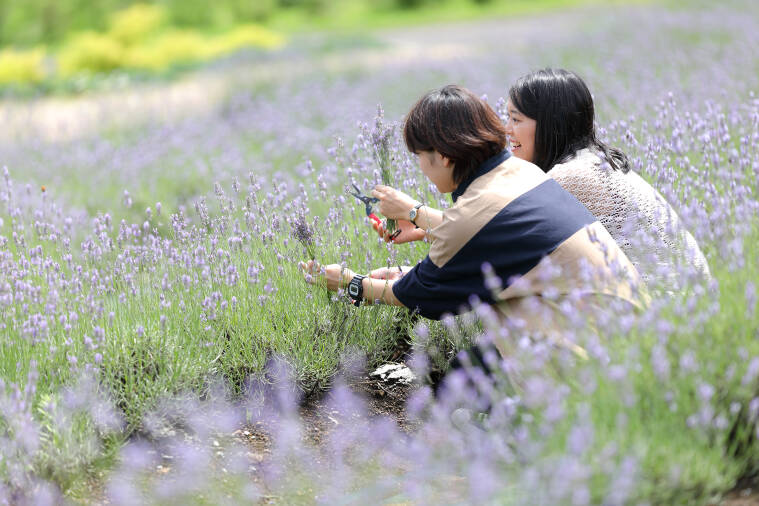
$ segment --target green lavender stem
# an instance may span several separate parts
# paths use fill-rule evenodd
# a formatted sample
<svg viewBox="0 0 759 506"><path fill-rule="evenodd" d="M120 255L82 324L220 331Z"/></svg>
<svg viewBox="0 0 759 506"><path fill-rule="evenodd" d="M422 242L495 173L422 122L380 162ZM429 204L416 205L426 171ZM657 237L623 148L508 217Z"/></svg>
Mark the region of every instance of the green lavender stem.
<svg viewBox="0 0 759 506"><path fill-rule="evenodd" d="M391 166L389 148L390 130L383 133L386 134L379 137L378 142L375 143L375 159L380 169L383 185L394 187L394 181L393 172ZM397 228L397 221L394 219L386 219L386 229L391 235Z"/></svg>

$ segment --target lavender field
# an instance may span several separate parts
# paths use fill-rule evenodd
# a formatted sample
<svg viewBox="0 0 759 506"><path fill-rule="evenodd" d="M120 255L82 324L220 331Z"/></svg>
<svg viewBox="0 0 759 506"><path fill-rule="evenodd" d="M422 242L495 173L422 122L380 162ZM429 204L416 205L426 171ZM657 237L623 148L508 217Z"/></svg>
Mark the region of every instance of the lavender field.
<svg viewBox="0 0 759 506"><path fill-rule="evenodd" d="M759 6L751 0L731 0L718 5L694 2L587 8L512 19L381 32L362 44L327 45L308 37L271 56L241 54L190 74L180 84L145 84L77 97L40 98L0 104L0 397L0 504L225 504L254 503L297 504L715 504L759 470ZM603 138L628 153L633 168L665 195L705 253L713 278L704 281L684 262L675 274L686 284L681 294L665 293L652 284L653 304L640 318L603 321L601 335L566 329L590 356L587 360L542 342L517 337L494 388L476 393L462 382L436 401L427 386L415 385L403 414L414 426L401 428L390 418L368 416L366 401L349 387L350 379L392 359L410 343L407 361L419 378L442 372L450 356L484 335L509 337L485 305L458 318L433 323L388 306L351 307L340 297L305 283L296 263L308 258L306 241L320 260L366 271L380 266L413 265L426 254L428 243L388 246L375 235L356 200L345 192L351 182L366 192L382 179L373 156L378 139L388 135L397 185L416 198L443 208L451 204L425 180L397 130L404 113L426 90L457 82L484 96L501 113L510 84L519 76L547 65L579 72L593 90ZM297 407L302 400L321 395L333 429L317 444L309 441ZM462 406L475 410L492 404L491 415L479 422L451 415ZM263 426L269 442L265 453L239 435Z"/></svg>

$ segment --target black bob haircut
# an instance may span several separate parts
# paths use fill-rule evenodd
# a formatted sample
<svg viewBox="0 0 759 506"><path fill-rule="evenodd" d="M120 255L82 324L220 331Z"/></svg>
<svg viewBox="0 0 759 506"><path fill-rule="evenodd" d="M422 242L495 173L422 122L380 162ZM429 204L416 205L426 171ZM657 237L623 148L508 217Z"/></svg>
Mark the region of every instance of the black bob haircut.
<svg viewBox="0 0 759 506"><path fill-rule="evenodd" d="M425 94L411 109L406 117L403 128L404 140L409 151L415 153L433 150L448 158L454 163L453 177L454 183L459 184L469 178L483 162L504 150L506 145L505 127L496 113L489 105L466 88L455 85L449 85Z"/></svg>

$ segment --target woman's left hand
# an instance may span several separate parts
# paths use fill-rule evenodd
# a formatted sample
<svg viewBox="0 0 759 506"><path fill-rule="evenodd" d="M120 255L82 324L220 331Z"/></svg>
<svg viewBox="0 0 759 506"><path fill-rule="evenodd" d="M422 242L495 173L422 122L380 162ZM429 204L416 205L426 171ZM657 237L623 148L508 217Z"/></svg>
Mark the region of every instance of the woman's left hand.
<svg viewBox="0 0 759 506"><path fill-rule="evenodd" d="M424 239L426 235L425 230L417 227L408 220L401 219L397 221L397 226L395 234L390 234L386 229L386 219L379 223L373 223L373 227L386 242L392 242L396 244L400 244L415 241L419 241Z"/></svg>
<svg viewBox="0 0 759 506"><path fill-rule="evenodd" d="M298 266L304 274L306 282L327 287L330 291L336 291L340 288L345 287L355 275L352 271L337 264L332 264L321 267L319 263L312 260L306 262L299 262Z"/></svg>
<svg viewBox="0 0 759 506"><path fill-rule="evenodd" d="M413 268L409 266L405 266L403 267L399 266L397 267L383 267L372 270L369 274L369 277L373 279L379 279L383 280L394 281L404 277L402 276Z"/></svg>
<svg viewBox="0 0 759 506"><path fill-rule="evenodd" d="M387 219L408 220L410 210L419 202L408 195L391 187L382 185L377 185L372 192L372 196L379 199L379 210Z"/></svg>

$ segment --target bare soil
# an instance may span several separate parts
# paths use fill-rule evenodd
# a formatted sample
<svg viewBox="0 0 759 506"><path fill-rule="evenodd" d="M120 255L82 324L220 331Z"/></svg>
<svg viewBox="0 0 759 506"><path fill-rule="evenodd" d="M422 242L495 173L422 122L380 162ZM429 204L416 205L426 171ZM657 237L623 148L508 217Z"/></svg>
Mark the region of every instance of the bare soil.
<svg viewBox="0 0 759 506"><path fill-rule="evenodd" d="M385 417L395 421L402 432L411 433L420 426L420 421L407 418L405 409L405 405L408 398L418 386L398 383L393 384L367 376L352 379L348 385L354 393L359 394L367 403L368 417ZM304 428L303 443L318 446L326 440L331 432L338 426L339 422L326 407L329 403L332 394L328 392L321 395L314 395L303 402L299 409L300 418ZM261 461L271 452L272 444L271 431L264 423L257 423L239 429L235 434L251 448L255 460Z"/></svg>
<svg viewBox="0 0 759 506"><path fill-rule="evenodd" d="M713 504L721 506L752 506L759 505L759 476L754 476L740 480L732 491L728 492L720 502Z"/></svg>
<svg viewBox="0 0 759 506"><path fill-rule="evenodd" d="M366 401L366 411L358 416L383 417L394 420L403 432L410 433L420 426L421 422L406 417L405 406L408 398L419 385L392 384L367 376L352 379L348 384L351 390ZM317 448L327 444L330 435L340 424L337 413L328 409L332 393L326 392L319 395L313 395L305 400L299 408L300 421L303 428L302 444ZM248 456L255 467L250 479L256 484L263 485L260 470L271 455L274 444L271 427L259 422L237 430L233 435L249 449ZM273 495L261 497L261 504L276 504L281 502L280 498Z"/></svg>

